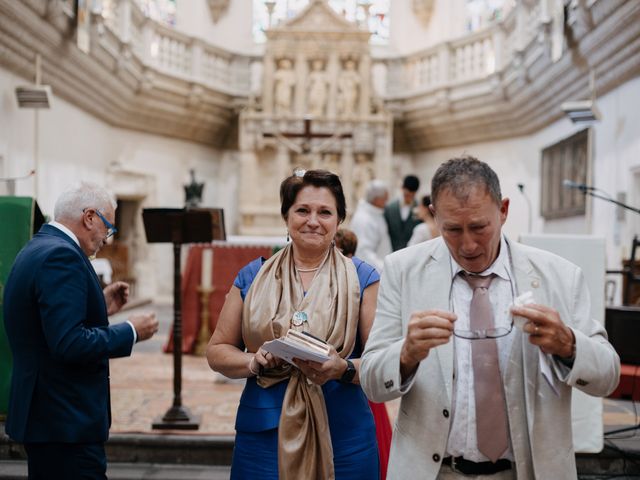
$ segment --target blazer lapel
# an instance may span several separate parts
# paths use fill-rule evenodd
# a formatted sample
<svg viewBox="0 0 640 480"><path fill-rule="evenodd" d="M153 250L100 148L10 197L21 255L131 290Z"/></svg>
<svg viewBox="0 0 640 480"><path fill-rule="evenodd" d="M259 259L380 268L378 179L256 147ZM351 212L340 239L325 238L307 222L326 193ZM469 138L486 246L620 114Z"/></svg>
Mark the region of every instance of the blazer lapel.
<svg viewBox="0 0 640 480"><path fill-rule="evenodd" d="M539 378L539 357L538 348L533 346L529 342L529 335L517 329L510 355L509 364L512 368L508 368L505 374L505 383L514 381L513 375L519 375L524 371L525 387L525 399L529 431L532 431L535 420L535 409L537 385ZM532 291L535 303L544 305L548 305L547 288L543 288L543 281L535 270L529 258L517 243L508 242L516 284L515 287L516 295L520 295L528 291ZM522 370L519 368L522 361Z"/></svg>
<svg viewBox="0 0 640 480"><path fill-rule="evenodd" d="M441 240L439 244L434 250L424 270L423 284L421 288L422 294L426 304L423 309L437 309L447 311L451 310L450 302L451 276L451 269L449 252L443 240ZM452 396L452 383L454 363L454 343L452 338L449 342L434 349L436 360L439 364L447 394L448 399L451 400Z"/></svg>
<svg viewBox="0 0 640 480"><path fill-rule="evenodd" d="M89 259L76 242L64 232L57 228L49 224L45 224L40 228L39 234L51 235L62 239L67 242L75 248L83 260L86 267L89 271L94 281L96 288L100 291L102 291L102 287L99 279ZM105 305L105 312L106 310L106 303Z"/></svg>

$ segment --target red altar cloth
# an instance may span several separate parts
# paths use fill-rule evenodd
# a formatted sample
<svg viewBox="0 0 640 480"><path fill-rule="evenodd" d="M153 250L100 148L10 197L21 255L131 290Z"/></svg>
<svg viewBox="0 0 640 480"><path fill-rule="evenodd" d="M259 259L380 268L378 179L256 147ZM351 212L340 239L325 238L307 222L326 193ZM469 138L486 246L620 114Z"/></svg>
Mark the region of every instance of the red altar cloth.
<svg viewBox="0 0 640 480"><path fill-rule="evenodd" d="M635 401L640 401L640 366L636 365L626 364L622 363L621 366L621 372L619 385L613 393L608 398L616 398L629 399Z"/></svg>
<svg viewBox="0 0 640 480"><path fill-rule="evenodd" d="M189 250L185 267L182 276L181 302L182 322L182 353L192 353L194 349L201 323L201 302L198 288L201 283L202 267L202 253L205 248L213 249L212 292L209 302L209 322L210 332L214 331L227 293L231 287L239 270L249 262L260 256L267 258L272 254L272 246L253 246L214 244L200 244L192 246ZM171 352L173 348L172 329L168 341L164 348L164 352Z"/></svg>

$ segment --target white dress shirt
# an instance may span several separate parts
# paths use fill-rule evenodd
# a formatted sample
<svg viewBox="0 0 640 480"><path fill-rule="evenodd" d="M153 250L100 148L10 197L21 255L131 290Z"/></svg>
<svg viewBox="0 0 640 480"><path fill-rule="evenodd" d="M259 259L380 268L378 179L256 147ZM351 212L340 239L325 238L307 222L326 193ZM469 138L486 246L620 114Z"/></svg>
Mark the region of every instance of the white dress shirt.
<svg viewBox="0 0 640 480"><path fill-rule="evenodd" d="M400 215L403 221L406 221L409 217L411 213L413 208L413 203L407 204L406 205L401 197L399 204L400 202Z"/></svg>
<svg viewBox="0 0 640 480"><path fill-rule="evenodd" d="M487 457L478 451L477 444L474 381L471 353L471 340L453 336L455 357L452 408L452 420L447 447L447 456L462 456L468 460L477 462L488 461ZM490 301L493 309L496 327L509 327L512 322L510 309L515 297L515 288L507 241L502 236L499 255L492 265L479 275L496 274L490 285L489 290ZM450 295L450 308L457 316L455 330L469 330L470 321L469 313L473 290L459 273L464 270L451 257L452 285ZM497 342L500 370L503 376L506 367L514 336L512 330L508 335L497 338ZM502 458L514 459L510 446Z"/></svg>

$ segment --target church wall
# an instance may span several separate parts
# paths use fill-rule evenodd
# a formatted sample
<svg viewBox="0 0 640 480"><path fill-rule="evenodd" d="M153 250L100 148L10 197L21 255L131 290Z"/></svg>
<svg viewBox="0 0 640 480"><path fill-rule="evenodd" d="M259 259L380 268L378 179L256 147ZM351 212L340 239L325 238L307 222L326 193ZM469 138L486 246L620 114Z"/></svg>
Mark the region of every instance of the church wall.
<svg viewBox="0 0 640 480"><path fill-rule="evenodd" d="M253 41L252 30L252 0L230 1L227 10L215 24L206 0L177 1L176 22L175 28L183 33L200 38L211 44L236 53L253 53L256 47Z"/></svg>
<svg viewBox="0 0 640 480"><path fill-rule="evenodd" d="M528 231L528 211L526 199L518 190L517 183L523 183L526 195L530 198L532 207L532 233L552 233L591 234L605 237L608 269L621 269L621 259L628 257L633 234L640 234L640 216L628 211L623 220L617 220L615 206L601 199L590 199L587 203L587 215L558 220L546 221L540 216L540 174L541 150L583 129L585 125L576 125L567 119L563 119L529 136L423 152L414 156L416 170L425 184L420 193L428 193L432 175L440 164L450 158L465 153L471 154L490 164L500 177L503 195L511 199L509 214L504 230L512 239ZM640 113L635 106L640 104L640 77L625 83L608 94L595 100L602 119L592 125L592 165L591 184L615 198L618 192L624 192L628 204L640 209Z"/></svg>
<svg viewBox="0 0 640 480"><path fill-rule="evenodd" d="M88 180L107 187L122 199L141 201L141 207L180 207L184 205L183 185L189 182L189 168L195 168L197 180L205 182L202 206L224 207L227 227L232 234L235 229L237 179L236 158L235 153L216 150L206 146L154 135L114 128L54 96L51 109L39 111L39 145L40 157L38 202L45 215L52 215L55 200L67 185L77 180ZM14 93L15 87L28 82L0 68L0 154L2 158L0 176L23 176L33 168L34 110L18 109ZM140 221L138 235L139 257L134 269L138 276L140 295L171 298L172 292L172 245L147 245ZM32 196L34 192L34 181L27 179L16 184L16 195Z"/></svg>

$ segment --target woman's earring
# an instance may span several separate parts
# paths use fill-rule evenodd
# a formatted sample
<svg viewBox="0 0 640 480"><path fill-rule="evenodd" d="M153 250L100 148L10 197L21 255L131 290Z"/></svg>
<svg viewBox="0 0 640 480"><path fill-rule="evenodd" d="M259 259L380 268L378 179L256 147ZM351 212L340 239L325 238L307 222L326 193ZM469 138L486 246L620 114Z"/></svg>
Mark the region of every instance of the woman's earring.
<svg viewBox="0 0 640 480"><path fill-rule="evenodd" d="M288 230L287 232L286 241L289 242L290 240L290 236Z"/></svg>

